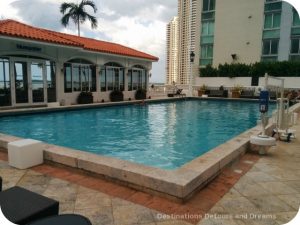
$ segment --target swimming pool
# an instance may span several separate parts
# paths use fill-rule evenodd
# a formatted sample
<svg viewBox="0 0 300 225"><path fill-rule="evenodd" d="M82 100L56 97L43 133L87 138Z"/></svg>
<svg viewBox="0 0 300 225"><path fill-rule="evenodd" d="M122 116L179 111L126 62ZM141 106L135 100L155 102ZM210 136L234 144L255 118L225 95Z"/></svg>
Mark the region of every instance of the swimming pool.
<svg viewBox="0 0 300 225"><path fill-rule="evenodd" d="M198 100L179 101L147 104L143 106L137 105L132 105L72 111L5 117L0 118L0 132L20 137L37 139L45 142L103 155L110 156L154 167L165 169L175 169L190 161L248 129L256 125L259 115L257 102Z"/></svg>

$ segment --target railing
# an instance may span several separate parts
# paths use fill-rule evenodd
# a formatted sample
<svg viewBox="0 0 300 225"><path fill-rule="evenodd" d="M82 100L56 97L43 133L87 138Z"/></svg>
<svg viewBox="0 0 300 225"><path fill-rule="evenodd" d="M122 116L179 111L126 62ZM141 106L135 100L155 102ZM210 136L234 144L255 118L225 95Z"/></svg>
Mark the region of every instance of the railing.
<svg viewBox="0 0 300 225"><path fill-rule="evenodd" d="M151 85L148 89L148 92L151 97L167 97L168 94L172 93L176 93L177 88L178 89L183 89L183 93L187 94L189 93L189 89L188 85L154 85L152 88ZM246 87L242 87L242 90L247 91L252 91L257 92L260 87L244 86ZM274 95L278 96L279 90L277 86L268 86L269 91L274 93ZM194 85L193 88L193 96L198 96L198 90L200 90L202 86L203 85ZM220 86L210 86L206 88L208 89L206 90L220 90ZM223 90L228 91L228 93L230 93L234 87L223 87ZM285 91L292 91L292 89L286 88Z"/></svg>

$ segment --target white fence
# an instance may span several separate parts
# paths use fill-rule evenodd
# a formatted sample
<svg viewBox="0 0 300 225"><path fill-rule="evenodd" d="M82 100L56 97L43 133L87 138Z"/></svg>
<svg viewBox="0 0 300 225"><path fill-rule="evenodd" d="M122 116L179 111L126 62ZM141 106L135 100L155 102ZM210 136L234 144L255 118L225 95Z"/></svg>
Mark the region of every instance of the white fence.
<svg viewBox="0 0 300 225"><path fill-rule="evenodd" d="M195 85L197 86L201 86L204 84L207 86L218 87L222 85L222 86L227 87L232 87L236 85L240 85L246 87L250 87L251 85L251 77L237 77L233 78L221 77L197 77L195 80ZM285 88L290 89L300 89L300 77L282 77L285 81ZM264 86L265 81L264 77L260 77L259 80L259 85L257 86ZM280 84L279 81L275 81L271 80L269 81L271 85L276 85Z"/></svg>
<svg viewBox="0 0 300 225"><path fill-rule="evenodd" d="M221 86L223 86L225 90L229 90L229 97L230 95L230 91L233 87L237 85L241 86L245 89L255 89L255 87L251 87L251 77L238 77L234 78L216 77L197 77L195 80L195 85L193 85L193 96L198 96L198 91L203 84L207 86L211 90L217 90ZM189 85L155 85L152 87L150 86L148 90L148 96L151 96L151 98L165 98L170 93L175 93L177 88L183 89L183 93L188 94L189 92ZM285 89L292 90L296 90L300 89L300 77L282 77L285 81ZM279 81L275 80L269 80L269 85L274 86L272 89L273 91L278 92ZM259 77L259 86L264 86L265 81L264 77Z"/></svg>

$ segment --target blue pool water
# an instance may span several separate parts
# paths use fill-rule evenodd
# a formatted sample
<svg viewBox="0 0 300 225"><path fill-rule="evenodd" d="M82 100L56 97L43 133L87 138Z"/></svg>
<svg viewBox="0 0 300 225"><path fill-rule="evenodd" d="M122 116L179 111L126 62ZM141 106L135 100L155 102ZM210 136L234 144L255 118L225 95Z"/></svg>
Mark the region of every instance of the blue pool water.
<svg viewBox="0 0 300 225"><path fill-rule="evenodd" d="M147 104L145 106L135 105L61 112L18 116L0 118L0 132L20 137L37 139L45 142L103 155L114 157L164 169L173 169L177 168L250 128L256 125L256 121L259 117L258 103L248 102L189 100L191 101L183 101Z"/></svg>

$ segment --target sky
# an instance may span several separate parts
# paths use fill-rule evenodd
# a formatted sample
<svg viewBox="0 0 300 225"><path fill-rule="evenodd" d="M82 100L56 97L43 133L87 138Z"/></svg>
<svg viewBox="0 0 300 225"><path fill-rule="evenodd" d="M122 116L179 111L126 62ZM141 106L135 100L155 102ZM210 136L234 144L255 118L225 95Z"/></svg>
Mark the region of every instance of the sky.
<svg viewBox="0 0 300 225"><path fill-rule="evenodd" d="M81 25L81 36L93 38L101 40L113 42L128 46L155 56L159 57L159 62L153 62L151 82L165 82L165 56L166 34L166 25L173 17L177 15L177 4L178 0L93 0L97 6L98 10L95 15L98 20L98 29L91 29L89 21ZM53 30L77 35L77 28L71 21L67 28L63 27L60 22L62 15L59 11L60 4L64 2L72 2L76 3L81 1L75 0L2 0L0 3L0 19L13 19L35 26ZM88 12L93 13L89 9Z"/></svg>

